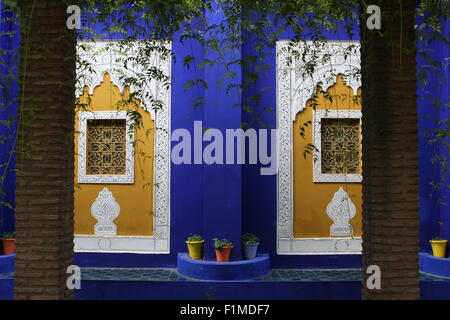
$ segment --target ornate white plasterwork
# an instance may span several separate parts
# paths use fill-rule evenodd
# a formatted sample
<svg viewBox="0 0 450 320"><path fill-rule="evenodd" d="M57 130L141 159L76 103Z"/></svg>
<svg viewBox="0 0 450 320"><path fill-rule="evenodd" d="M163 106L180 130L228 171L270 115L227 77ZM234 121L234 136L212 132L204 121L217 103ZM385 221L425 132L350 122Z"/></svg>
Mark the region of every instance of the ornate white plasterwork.
<svg viewBox="0 0 450 320"><path fill-rule="evenodd" d="M361 124L362 112L357 110L313 110L314 115L313 128L314 126L313 135L313 143L315 147L314 156L315 160L313 166L313 181L318 183L320 182L337 183L341 182L346 183L358 183L362 182L362 174L326 174L322 173L321 148L322 144L321 137L321 121L323 118L344 119L359 119ZM360 142L362 141L360 136Z"/></svg>
<svg viewBox="0 0 450 320"><path fill-rule="evenodd" d="M170 114L171 110L170 91L170 86L155 79L148 78L139 98L146 111L148 111L155 122L154 165L153 169L154 183L153 199L148 199L154 203L153 226L153 237L139 236L105 236L75 235L75 251L82 252L124 252L147 253L170 253L170 247L170 129ZM110 40L96 42L78 41L77 52L81 60L89 64L94 73L88 72L89 68L83 68L79 65L77 71L77 87L76 96L79 97L85 85L89 86L90 94L103 80L103 74L110 73L111 81L123 91L124 87L122 80L124 76L136 76L136 74L144 74L148 76L152 72L147 72L141 64L132 64L125 67L122 59L137 52L143 46L143 42L139 40L135 41L125 53L119 41ZM149 54L147 68L156 68L171 80L171 55L164 57L154 52ZM165 41L155 41L168 50L171 50L171 42ZM163 102L157 110L151 107L151 99ZM133 92L139 89L131 85L129 89Z"/></svg>
<svg viewBox="0 0 450 320"><path fill-rule="evenodd" d="M306 106L307 101L312 98L316 92L318 84L325 90L334 84L338 74L343 75L346 85L352 87L356 96L358 88L361 86L360 69L360 45L358 41L302 41L294 45L289 41L277 41L277 70L278 77L283 77L284 81L279 84L281 89L286 92L286 101L291 107L291 120L294 121L297 113L303 110ZM315 68L311 74L311 67Z"/></svg>
<svg viewBox="0 0 450 320"><path fill-rule="evenodd" d="M98 196L94 202L91 207L91 213L93 217L97 219L98 223L94 227L94 233L97 235L117 235L117 227L113 222L120 214L120 207L113 195L111 191L105 186L102 191L99 192Z"/></svg>
<svg viewBox="0 0 450 320"><path fill-rule="evenodd" d="M327 206L326 211L327 215L333 220L333 224L330 227L330 236L345 236L349 237L353 235L353 229L349 221L355 216L356 212L356 208L349 196L348 193L343 190L341 186L339 189L334 195L331 201Z"/></svg>
<svg viewBox="0 0 450 320"><path fill-rule="evenodd" d="M78 150L78 183L95 184L134 184L134 134L131 128L131 120L126 111L80 111L79 114ZM87 174L87 120L110 120L112 119L117 120L122 119L126 120L126 157L125 174L121 175L117 174L109 175L101 174L97 175L91 174Z"/></svg>
<svg viewBox="0 0 450 320"><path fill-rule="evenodd" d="M360 84L360 78L359 74L360 64L359 41L325 41L321 42L305 41L290 47L290 41L277 41L276 51L277 71L277 147L279 167L277 182L277 254L360 254L362 249L361 238L293 238L293 154L292 150L293 142L292 124L298 112L304 109L308 100L313 97L317 85L320 84L325 90L335 82L337 74L342 74L347 85L351 86L356 94ZM313 51L319 63L312 75L308 75L308 67ZM305 55L305 61L301 57L307 47L311 48ZM295 59L295 52L300 53L299 58Z"/></svg>

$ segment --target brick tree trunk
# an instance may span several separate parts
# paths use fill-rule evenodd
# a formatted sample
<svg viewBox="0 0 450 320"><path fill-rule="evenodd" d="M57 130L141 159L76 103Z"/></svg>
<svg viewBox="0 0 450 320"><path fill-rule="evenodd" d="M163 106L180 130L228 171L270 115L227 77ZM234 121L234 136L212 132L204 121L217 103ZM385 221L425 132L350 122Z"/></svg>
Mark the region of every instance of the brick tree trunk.
<svg viewBox="0 0 450 320"><path fill-rule="evenodd" d="M19 132L16 146L17 152L16 221L16 239L17 253L15 265L15 299L72 299L72 292L66 287L67 267L73 263L73 125L74 117L75 39L72 32L67 29L66 24L67 15L65 1L45 0L21 0L20 4L22 21L21 35L20 88L19 115Z"/></svg>
<svg viewBox="0 0 450 320"><path fill-rule="evenodd" d="M414 1L373 0L369 3L380 6L382 17L381 30L369 30L366 26L367 15L362 15L361 30L362 80L363 184L363 270L362 299L420 299L418 262L419 244L418 149L417 111L416 98L416 55L414 25ZM381 290L368 289L366 285L369 276L366 272L369 265L378 265L381 270Z"/></svg>

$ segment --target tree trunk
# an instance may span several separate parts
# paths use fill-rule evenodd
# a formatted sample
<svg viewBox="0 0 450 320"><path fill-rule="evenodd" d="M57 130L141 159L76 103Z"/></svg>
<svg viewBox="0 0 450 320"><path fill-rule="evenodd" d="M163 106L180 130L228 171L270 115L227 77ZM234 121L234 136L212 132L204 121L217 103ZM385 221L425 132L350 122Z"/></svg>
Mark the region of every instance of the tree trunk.
<svg viewBox="0 0 450 320"><path fill-rule="evenodd" d="M21 49L19 109L19 133L16 145L17 155L16 218L16 240L17 254L15 264L15 299L72 299L72 291L67 288L66 283L68 266L73 264L73 130L74 119L75 41L74 33L66 28L66 1L44 0L22 0L20 4L22 18L21 33Z"/></svg>
<svg viewBox="0 0 450 320"><path fill-rule="evenodd" d="M367 15L362 15L361 26L362 85L363 181L363 282L362 299L420 299L418 262L419 244L418 145L416 90L416 54L414 25L415 21L414 1L410 0L397 1L389 0L379 0L369 2L380 6L382 15L381 30L369 30L366 25ZM369 289L366 284L370 275L366 271L369 265L377 265L381 271L381 289Z"/></svg>

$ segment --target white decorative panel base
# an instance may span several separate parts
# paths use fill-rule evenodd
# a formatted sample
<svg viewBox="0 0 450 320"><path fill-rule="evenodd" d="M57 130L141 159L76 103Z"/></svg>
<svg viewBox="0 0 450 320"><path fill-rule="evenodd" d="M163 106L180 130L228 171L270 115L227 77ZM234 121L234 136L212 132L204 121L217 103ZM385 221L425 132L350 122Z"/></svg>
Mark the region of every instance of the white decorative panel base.
<svg viewBox="0 0 450 320"><path fill-rule="evenodd" d="M285 240L281 239L278 243L278 249L277 247L278 254L287 255L317 255L340 254L361 254L362 250L362 240L360 237L356 238L345 237L347 238L297 238Z"/></svg>
<svg viewBox="0 0 450 320"><path fill-rule="evenodd" d="M74 241L75 245L74 250L77 252L90 252L113 253L131 253L154 254L167 254L170 252L169 247L169 243L163 239L155 239L154 237L136 236L103 236L97 235L93 236L89 235L74 235Z"/></svg>

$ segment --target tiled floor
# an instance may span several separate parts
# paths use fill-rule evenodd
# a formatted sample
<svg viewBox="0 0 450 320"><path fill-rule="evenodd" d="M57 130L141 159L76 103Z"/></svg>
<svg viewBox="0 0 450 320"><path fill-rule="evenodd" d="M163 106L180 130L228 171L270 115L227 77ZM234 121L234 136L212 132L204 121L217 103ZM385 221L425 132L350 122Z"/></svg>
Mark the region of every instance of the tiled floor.
<svg viewBox="0 0 450 320"><path fill-rule="evenodd" d="M82 268L82 280L104 280L127 281L198 281L198 280L187 278L177 273L176 269L149 269L127 268ZM361 281L361 270L357 269L328 269L324 270L314 269L304 269L300 270L294 269L272 269L267 276L244 281ZM425 281L450 281L450 279L433 276L421 273L420 280ZM0 279L11 279L15 276L12 272L5 274L0 274Z"/></svg>

